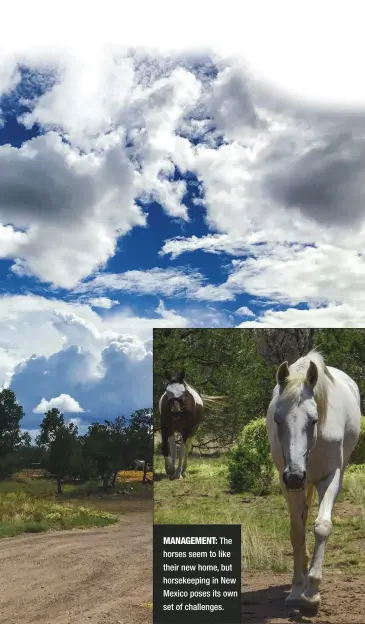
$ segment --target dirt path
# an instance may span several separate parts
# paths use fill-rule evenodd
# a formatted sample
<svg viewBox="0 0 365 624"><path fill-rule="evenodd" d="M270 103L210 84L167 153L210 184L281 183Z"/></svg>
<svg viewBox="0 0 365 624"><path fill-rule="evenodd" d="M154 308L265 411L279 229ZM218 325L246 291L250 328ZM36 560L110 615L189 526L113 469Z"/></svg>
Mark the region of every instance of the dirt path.
<svg viewBox="0 0 365 624"><path fill-rule="evenodd" d="M129 511L117 525L101 529L79 530L47 533L0 540L1 583L0 600L0 622L10 624L150 624L152 620L152 609L148 603L152 603L152 501L144 502L133 511Z"/></svg>
<svg viewBox="0 0 365 624"><path fill-rule="evenodd" d="M152 501L141 501L131 506L119 524L102 529L80 530L30 535L0 540L1 583L0 600L0 623L12 624L152 624ZM322 591L322 605L319 615L312 619L291 618L284 606L284 598L289 589L290 575L257 572L244 574L242 623L251 624L287 624L294 622L321 624L365 624L365 578L352 576L326 573Z"/></svg>
<svg viewBox="0 0 365 624"><path fill-rule="evenodd" d="M284 606L284 600L290 588L291 577L287 575L278 575L258 572L250 574L244 574L243 601L243 612L242 621L252 624L288 624L294 622L321 624L365 624L365 577L356 577L344 573L340 575L325 573L321 594L322 598L322 605L317 617L311 618L291 617Z"/></svg>

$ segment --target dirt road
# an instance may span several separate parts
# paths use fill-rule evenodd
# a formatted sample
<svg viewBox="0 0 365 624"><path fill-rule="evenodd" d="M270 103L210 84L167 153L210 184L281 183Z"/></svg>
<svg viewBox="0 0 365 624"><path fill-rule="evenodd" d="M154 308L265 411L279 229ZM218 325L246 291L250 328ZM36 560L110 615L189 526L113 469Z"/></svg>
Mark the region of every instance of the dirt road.
<svg viewBox="0 0 365 624"><path fill-rule="evenodd" d="M365 624L365 578L353 576L349 573L335 574L325 573L321 591L322 601L321 608L317 616L312 618L288 617L290 615L284 606L284 599L289 591L291 578L287 575L256 572L258 573L244 574L243 601L243 611L242 622L253 624L287 624L295 622L305 624Z"/></svg>
<svg viewBox="0 0 365 624"><path fill-rule="evenodd" d="M47 533L0 540L1 583L0 596L0 622L5 624L152 624L152 501L142 501L127 512L120 523L107 528ZM322 590L322 606L319 615L312 619L291 619L284 607L284 597L289 589L290 577L286 575L257 572L243 575L243 609L242 622L249 624L287 624L294 622L321 624L365 624L365 577L354 577L344 572L337 575L326 573Z"/></svg>
<svg viewBox="0 0 365 624"><path fill-rule="evenodd" d="M0 559L1 579L0 602L0 623L12 624L152 624L152 565L152 501L143 501L143 505L126 514L118 525L100 529L65 531L22 536L0 540Z"/></svg>

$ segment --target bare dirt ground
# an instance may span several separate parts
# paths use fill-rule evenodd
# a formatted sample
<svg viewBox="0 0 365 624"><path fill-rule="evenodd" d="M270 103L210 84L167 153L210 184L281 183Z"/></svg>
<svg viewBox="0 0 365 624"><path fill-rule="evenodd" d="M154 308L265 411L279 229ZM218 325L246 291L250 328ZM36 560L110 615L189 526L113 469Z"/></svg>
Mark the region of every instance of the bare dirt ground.
<svg viewBox="0 0 365 624"><path fill-rule="evenodd" d="M1 581L0 602L0 622L5 624L152 624L152 527L153 517L151 500L131 500L121 521L116 525L104 528L25 535L0 540ZM322 589L322 605L318 616L311 619L291 616L284 606L284 599L290 587L290 575L254 572L243 574L242 601L243 605L242 620L243 624L287 624L295 622L305 624L365 624L365 577L325 573Z"/></svg>
<svg viewBox="0 0 365 624"><path fill-rule="evenodd" d="M153 500L143 500L132 503L118 524L103 528L25 535L0 540L1 581L0 602L0 623L8 624L152 624L152 530Z"/></svg>
<svg viewBox="0 0 365 624"><path fill-rule="evenodd" d="M311 624L365 624L365 576L358 577L343 573L334 575L325 571L321 590L322 604L318 616L311 618L302 617L298 614L291 616L289 611L285 609L284 600L290 589L291 576L285 574L263 573L258 573L243 574L244 587L242 595L243 609L242 622L249 624L288 624L293 622Z"/></svg>

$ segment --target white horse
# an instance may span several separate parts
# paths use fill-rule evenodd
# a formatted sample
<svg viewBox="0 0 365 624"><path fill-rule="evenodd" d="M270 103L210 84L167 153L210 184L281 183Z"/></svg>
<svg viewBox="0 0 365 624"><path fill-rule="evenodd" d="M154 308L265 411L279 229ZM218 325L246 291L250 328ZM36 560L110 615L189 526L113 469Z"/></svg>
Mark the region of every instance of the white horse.
<svg viewBox="0 0 365 624"><path fill-rule="evenodd" d="M346 374L338 369L326 366L322 357L317 351L311 351L308 355L299 359L289 367L287 361L281 364L277 372L277 382L267 414L267 425L272 457L280 476L281 486L289 507L294 564L294 571L291 591L286 600L286 605L299 610L305 615L314 615L319 611L320 599L319 587L322 579L322 569L325 546L332 529L332 511L337 496L341 488L344 471L359 437L361 416L359 391L355 382ZM315 538L314 550L310 564L305 541L306 523L314 486L318 493L319 508L314 530Z"/></svg>
<svg viewBox="0 0 365 624"><path fill-rule="evenodd" d="M145 462L146 461L142 460L135 459L133 463L134 466L136 470L144 470Z"/></svg>

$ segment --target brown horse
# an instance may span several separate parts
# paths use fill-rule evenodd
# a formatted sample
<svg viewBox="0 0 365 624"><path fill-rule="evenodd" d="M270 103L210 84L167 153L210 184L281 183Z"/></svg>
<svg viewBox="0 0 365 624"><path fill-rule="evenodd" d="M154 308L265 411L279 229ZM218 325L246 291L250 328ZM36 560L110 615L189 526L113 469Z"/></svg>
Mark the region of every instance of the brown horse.
<svg viewBox="0 0 365 624"><path fill-rule="evenodd" d="M184 370L177 375L166 372L167 386L159 402L159 409L161 422L162 450L165 461L165 472L171 479L184 477L186 473L188 456L191 450L193 439L204 418L205 407L212 408L216 405L224 406L224 397L214 397L199 394L195 389L186 383ZM175 433L180 433L182 438L179 449L178 466L175 470L177 451ZM171 451L171 465L167 460Z"/></svg>

